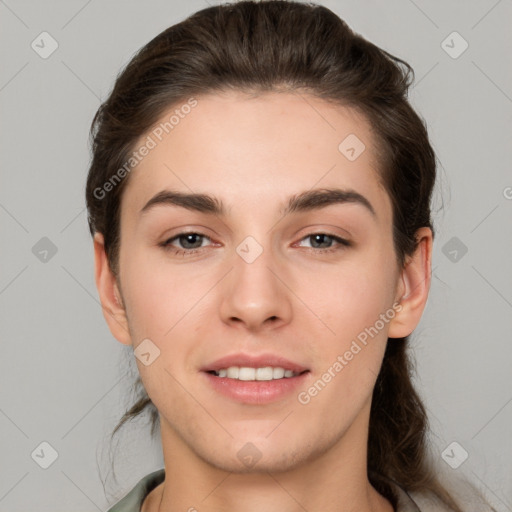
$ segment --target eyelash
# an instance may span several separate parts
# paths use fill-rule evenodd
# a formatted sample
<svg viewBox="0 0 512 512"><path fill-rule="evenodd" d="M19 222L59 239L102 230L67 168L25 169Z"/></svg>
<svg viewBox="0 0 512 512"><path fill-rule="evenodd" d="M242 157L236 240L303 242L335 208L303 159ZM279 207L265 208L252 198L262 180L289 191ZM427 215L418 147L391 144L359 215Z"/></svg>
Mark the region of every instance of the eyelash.
<svg viewBox="0 0 512 512"><path fill-rule="evenodd" d="M199 252L206 247L202 247L193 249L182 249L176 248L171 245L172 242L182 237L189 235L197 235L200 237L211 240L209 237L201 233L194 231L180 233L169 239L159 244L164 250L172 252L176 255L189 256L198 252ZM315 232L307 235L302 238L301 241L308 238L319 235L324 235L330 238L336 242L339 246L324 249L310 248L310 251L314 253L329 253L334 252L347 247L349 247L353 244L347 240L332 234L321 232Z"/></svg>

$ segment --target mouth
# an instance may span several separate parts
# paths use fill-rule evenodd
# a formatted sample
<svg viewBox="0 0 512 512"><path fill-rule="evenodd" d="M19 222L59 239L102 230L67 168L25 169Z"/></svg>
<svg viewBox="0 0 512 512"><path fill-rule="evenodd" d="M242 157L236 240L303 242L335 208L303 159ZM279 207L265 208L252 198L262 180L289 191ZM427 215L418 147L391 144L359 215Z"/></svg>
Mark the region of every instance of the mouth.
<svg viewBox="0 0 512 512"><path fill-rule="evenodd" d="M293 378L309 371L308 369L301 372L297 372L279 367L268 366L255 368L249 367L230 366L230 367L217 370L211 370L206 372L217 377L232 379L243 381L268 381Z"/></svg>
<svg viewBox="0 0 512 512"><path fill-rule="evenodd" d="M237 402L260 405L274 402L284 399L300 386L304 384L305 378L311 373L309 369L302 365L274 355L267 355L253 356L238 354L220 359L202 368L201 372L206 378L209 387L225 397Z"/></svg>

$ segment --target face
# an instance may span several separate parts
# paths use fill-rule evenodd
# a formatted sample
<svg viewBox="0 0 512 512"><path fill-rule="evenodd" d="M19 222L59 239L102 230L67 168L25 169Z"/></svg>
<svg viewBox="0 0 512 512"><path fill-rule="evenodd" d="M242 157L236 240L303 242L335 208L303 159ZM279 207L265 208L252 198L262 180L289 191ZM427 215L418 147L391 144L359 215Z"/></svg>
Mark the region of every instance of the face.
<svg viewBox="0 0 512 512"><path fill-rule="evenodd" d="M156 144L132 172L121 203L120 292L125 307L129 337L117 339L145 352L147 365L136 359L146 391L160 413L161 427L169 442L226 471L252 471L248 457L259 459L255 470L279 471L290 469L338 447L347 435L366 443L364 423L389 334L398 313L400 274L393 245L391 202L380 181L374 138L367 120L353 109L332 105L306 95L272 92L253 98L235 92L197 97L197 105L160 139L153 132L142 137L141 144L150 135ZM160 121L167 121L176 107Z"/></svg>

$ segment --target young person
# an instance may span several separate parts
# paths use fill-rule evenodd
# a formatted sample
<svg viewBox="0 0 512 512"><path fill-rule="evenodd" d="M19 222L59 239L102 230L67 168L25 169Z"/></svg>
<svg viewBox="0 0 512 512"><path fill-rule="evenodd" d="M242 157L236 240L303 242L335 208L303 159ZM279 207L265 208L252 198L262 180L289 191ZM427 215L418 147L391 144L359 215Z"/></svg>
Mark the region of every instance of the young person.
<svg viewBox="0 0 512 512"><path fill-rule="evenodd" d="M409 65L357 35L332 11L319 5L279 1L241 2L206 8L159 34L137 53L117 79L113 91L97 112L91 129L93 155L86 190L90 229L94 237L96 282L107 323L116 340L133 347L143 393L114 430L147 409L152 415L152 432L160 427L165 468L146 476L110 512L232 511L321 511L491 510L476 493L458 496L440 481L428 451L426 411L411 381L407 339L419 322L429 293L433 234L430 203L437 165L424 123L406 100L413 73Z"/></svg>

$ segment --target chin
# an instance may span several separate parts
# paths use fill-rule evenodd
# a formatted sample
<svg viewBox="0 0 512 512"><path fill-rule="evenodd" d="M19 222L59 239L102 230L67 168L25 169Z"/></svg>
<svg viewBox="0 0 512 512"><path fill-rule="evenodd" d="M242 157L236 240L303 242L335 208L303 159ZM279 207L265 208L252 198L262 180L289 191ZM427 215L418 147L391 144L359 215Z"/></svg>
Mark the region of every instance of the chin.
<svg viewBox="0 0 512 512"><path fill-rule="evenodd" d="M256 474L279 473L297 470L302 466L308 464L323 453L329 450L331 443L325 440L323 445L320 437L316 439L317 445L312 445L305 440L298 440L285 446L281 440L277 442L270 442L268 438L254 436L253 441L247 440L231 440L229 447L213 452L202 446L196 446L196 455L208 464L220 470L237 474Z"/></svg>
<svg viewBox="0 0 512 512"><path fill-rule="evenodd" d="M306 463L308 459L304 453L296 453L262 454L260 459L254 462L244 462L239 459L236 451L229 456L209 457L203 460L212 466L224 471L237 474L258 474L277 473L290 471L299 468L302 464Z"/></svg>

